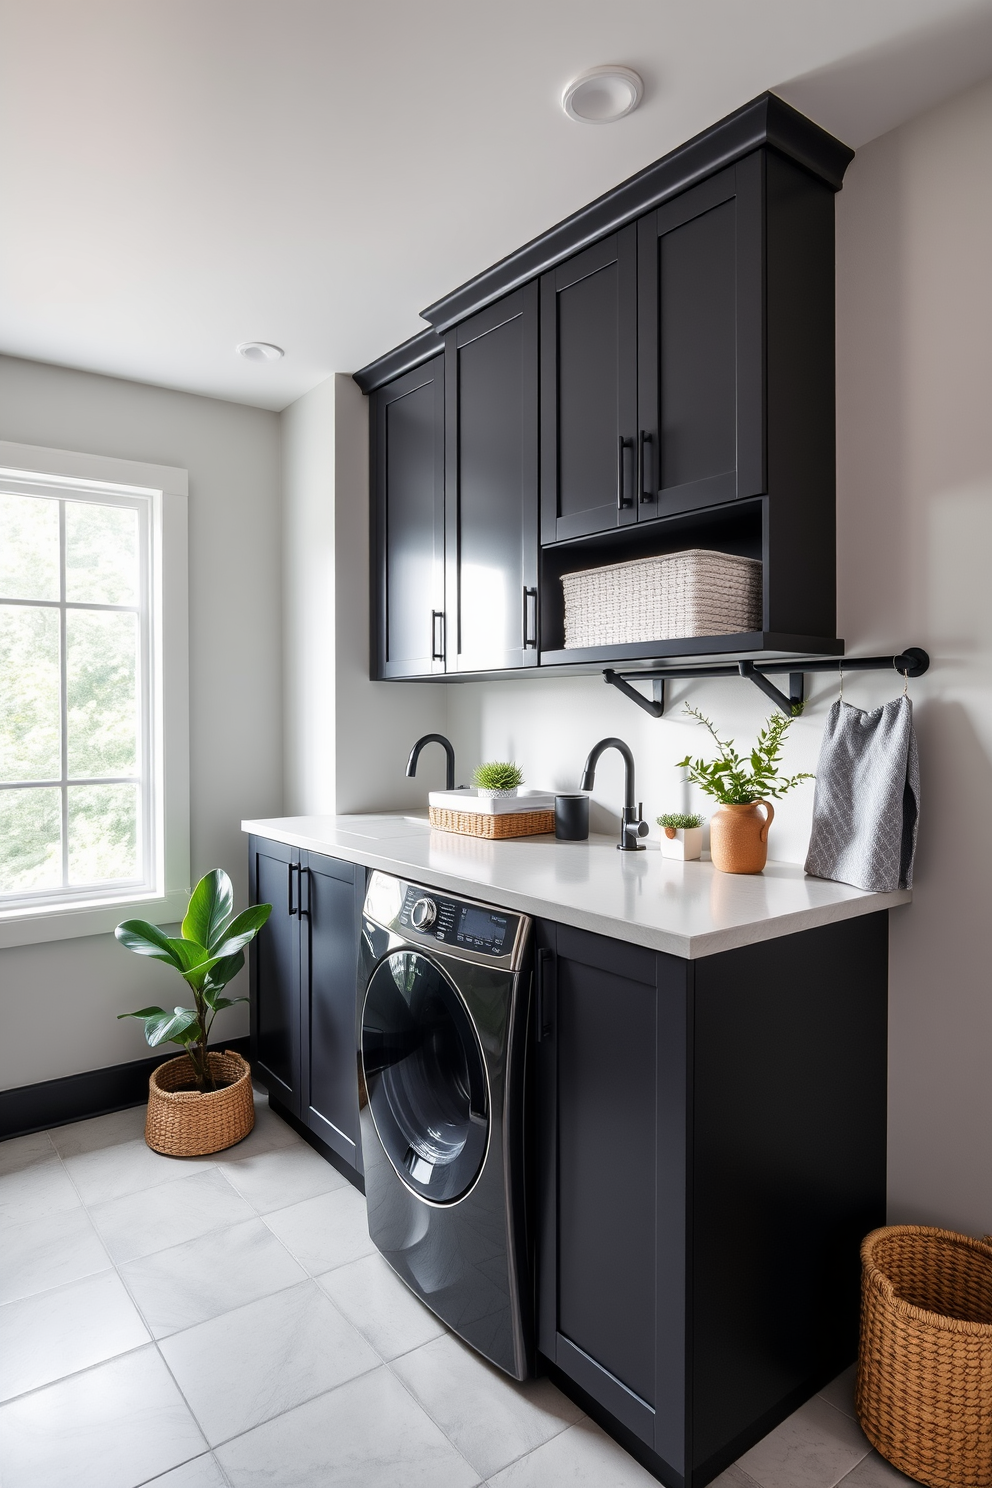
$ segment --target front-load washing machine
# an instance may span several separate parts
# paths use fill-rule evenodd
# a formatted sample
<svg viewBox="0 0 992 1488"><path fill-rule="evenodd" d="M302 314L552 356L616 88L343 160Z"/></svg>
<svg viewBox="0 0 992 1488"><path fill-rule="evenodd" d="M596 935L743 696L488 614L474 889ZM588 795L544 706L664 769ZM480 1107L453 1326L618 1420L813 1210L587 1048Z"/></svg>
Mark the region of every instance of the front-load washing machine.
<svg viewBox="0 0 992 1488"><path fill-rule="evenodd" d="M530 922L529 917L420 886L377 871L370 876L364 909L358 983L361 1128L369 1227L372 1240L395 1271L443 1322L479 1352L518 1380L527 1377L533 1319L525 1209L524 1137Z"/></svg>

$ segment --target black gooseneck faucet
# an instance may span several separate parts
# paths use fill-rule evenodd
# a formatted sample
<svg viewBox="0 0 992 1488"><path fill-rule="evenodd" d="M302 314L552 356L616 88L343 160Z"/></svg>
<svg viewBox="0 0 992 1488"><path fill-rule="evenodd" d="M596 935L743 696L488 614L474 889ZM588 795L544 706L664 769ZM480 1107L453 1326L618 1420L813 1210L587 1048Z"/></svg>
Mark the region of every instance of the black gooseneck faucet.
<svg viewBox="0 0 992 1488"><path fill-rule="evenodd" d="M450 791L455 789L455 756L454 749L450 741L444 736L437 733L430 733L418 739L411 750L406 769L406 775L413 778L416 774L417 765L420 754L425 745L432 742L438 743L444 748L446 756L446 790Z"/></svg>
<svg viewBox="0 0 992 1488"><path fill-rule="evenodd" d="M599 741L591 750L586 760L580 785L581 791L591 791L594 785L597 764L603 752L610 748L618 749L624 761L625 771L625 797L621 823L621 839L617 846L620 851L644 850L644 844L636 840L649 834L649 826L642 818L642 804L635 805L635 770L632 752L625 742L615 737L609 737Z"/></svg>

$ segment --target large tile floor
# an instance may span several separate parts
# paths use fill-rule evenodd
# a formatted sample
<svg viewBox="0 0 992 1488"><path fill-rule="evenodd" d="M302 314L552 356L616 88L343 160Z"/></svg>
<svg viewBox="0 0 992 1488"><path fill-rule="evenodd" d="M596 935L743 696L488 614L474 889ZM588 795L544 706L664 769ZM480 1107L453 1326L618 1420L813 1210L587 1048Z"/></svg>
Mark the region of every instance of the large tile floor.
<svg viewBox="0 0 992 1488"><path fill-rule="evenodd" d="M372 1249L360 1195L266 1107L260 1096L255 1130L243 1144L210 1158L178 1161L154 1154L143 1144L143 1108L0 1143L0 1480L5 1488L263 1488L632 1488L655 1482L545 1379L517 1387L470 1352L409 1294ZM846 1375L808 1403L718 1479L719 1488L873 1488L909 1482L871 1451L854 1418L851 1380Z"/></svg>

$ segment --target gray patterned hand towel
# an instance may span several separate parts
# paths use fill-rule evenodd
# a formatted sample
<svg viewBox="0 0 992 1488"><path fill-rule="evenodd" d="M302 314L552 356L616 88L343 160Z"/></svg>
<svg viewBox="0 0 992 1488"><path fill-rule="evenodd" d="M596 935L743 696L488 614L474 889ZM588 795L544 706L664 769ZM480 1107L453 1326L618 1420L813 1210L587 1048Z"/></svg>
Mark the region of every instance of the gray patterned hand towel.
<svg viewBox="0 0 992 1488"><path fill-rule="evenodd" d="M919 770L911 700L904 695L869 713L840 701L833 705L827 718L816 779L812 830L805 870L808 874L845 883L867 890L884 891L912 887L919 808Z"/></svg>

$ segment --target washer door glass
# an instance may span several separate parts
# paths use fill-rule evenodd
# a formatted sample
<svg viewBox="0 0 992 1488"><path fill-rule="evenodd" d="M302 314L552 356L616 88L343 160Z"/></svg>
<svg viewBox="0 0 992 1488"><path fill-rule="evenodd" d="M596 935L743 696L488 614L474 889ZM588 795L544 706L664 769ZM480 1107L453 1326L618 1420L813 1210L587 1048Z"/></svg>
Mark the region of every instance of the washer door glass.
<svg viewBox="0 0 992 1488"><path fill-rule="evenodd" d="M428 959L416 951L398 951L381 961L370 979L362 1021L362 1056L370 1110L383 1148L399 1177L414 1193L437 1203L453 1203L471 1188L481 1168L487 1148L489 1115L485 1067L479 1040L460 996L444 974Z"/></svg>

